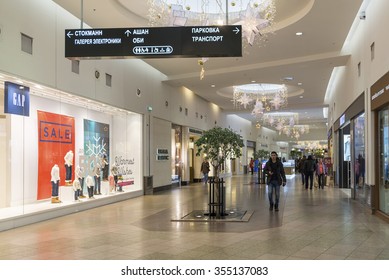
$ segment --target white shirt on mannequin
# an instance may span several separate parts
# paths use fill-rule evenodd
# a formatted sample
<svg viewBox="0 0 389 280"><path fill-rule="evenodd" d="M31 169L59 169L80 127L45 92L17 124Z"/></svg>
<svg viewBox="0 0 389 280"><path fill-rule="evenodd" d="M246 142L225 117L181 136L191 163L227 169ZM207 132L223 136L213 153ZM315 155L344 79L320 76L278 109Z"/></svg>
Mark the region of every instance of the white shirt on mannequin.
<svg viewBox="0 0 389 280"><path fill-rule="evenodd" d="M59 181L60 179L60 173L59 168L57 164L56 164L52 167L51 172L51 181L54 182Z"/></svg>
<svg viewBox="0 0 389 280"><path fill-rule="evenodd" d="M74 156L72 151L70 149L69 153L68 151L64 158L65 162L65 165L72 166L73 164L73 156Z"/></svg>

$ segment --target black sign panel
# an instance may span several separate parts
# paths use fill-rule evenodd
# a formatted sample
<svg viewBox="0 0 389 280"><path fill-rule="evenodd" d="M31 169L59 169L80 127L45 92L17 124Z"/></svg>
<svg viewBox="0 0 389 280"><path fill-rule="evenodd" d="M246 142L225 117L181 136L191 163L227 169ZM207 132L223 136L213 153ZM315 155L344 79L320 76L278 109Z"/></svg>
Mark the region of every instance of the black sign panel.
<svg viewBox="0 0 389 280"><path fill-rule="evenodd" d="M242 56L242 27L239 25L235 26L204 26L182 27L158 27L136 28L94 29L69 29L65 30L65 57L72 59L120 58L128 58L132 57L147 58L190 57L237 57Z"/></svg>

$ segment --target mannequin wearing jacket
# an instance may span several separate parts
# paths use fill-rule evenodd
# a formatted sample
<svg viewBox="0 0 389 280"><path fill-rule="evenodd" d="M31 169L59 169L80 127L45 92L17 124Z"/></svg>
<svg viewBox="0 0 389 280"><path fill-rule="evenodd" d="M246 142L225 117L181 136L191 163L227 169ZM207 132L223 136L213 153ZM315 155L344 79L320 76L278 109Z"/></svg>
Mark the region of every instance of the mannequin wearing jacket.
<svg viewBox="0 0 389 280"><path fill-rule="evenodd" d="M93 194L94 190L94 183L95 183L93 178L89 175L86 178L86 187L87 185L89 199L93 199L94 198Z"/></svg>
<svg viewBox="0 0 389 280"><path fill-rule="evenodd" d="M80 183L78 179L76 179L73 181L73 185L74 195L75 201L81 202L80 201L79 199L80 195L81 187Z"/></svg>
<svg viewBox="0 0 389 280"><path fill-rule="evenodd" d="M111 170L112 175L114 179L114 184L115 188L118 187L118 169L116 165L114 164L113 163ZM118 192L122 192L122 188L123 187L119 186Z"/></svg>
<svg viewBox="0 0 389 280"><path fill-rule="evenodd" d="M80 187L79 198L85 198L87 197L83 194L84 178L84 168L77 165L75 171L76 179L79 180L80 184Z"/></svg>
<svg viewBox="0 0 389 280"><path fill-rule="evenodd" d="M95 187L94 191L94 195L101 195L101 165L98 163L96 163L94 170Z"/></svg>
<svg viewBox="0 0 389 280"><path fill-rule="evenodd" d="M51 203L59 203L61 202L58 197L59 186L60 178L60 172L59 168L57 164L56 164L52 167L51 172L51 176L52 192Z"/></svg>
<svg viewBox="0 0 389 280"><path fill-rule="evenodd" d="M72 175L73 158L74 156L72 151L71 150L67 152L64 158L65 164L65 168L66 172L65 181L66 185L71 185Z"/></svg>

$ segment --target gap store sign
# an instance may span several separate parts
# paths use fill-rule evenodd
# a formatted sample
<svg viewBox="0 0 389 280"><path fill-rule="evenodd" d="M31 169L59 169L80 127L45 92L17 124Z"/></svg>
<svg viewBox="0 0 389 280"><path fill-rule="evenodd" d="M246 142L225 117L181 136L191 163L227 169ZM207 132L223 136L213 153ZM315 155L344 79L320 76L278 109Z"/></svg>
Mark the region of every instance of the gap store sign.
<svg viewBox="0 0 389 280"><path fill-rule="evenodd" d="M25 116L29 116L30 99L29 94L29 87L24 86L16 84L9 82L4 82L4 113L15 114Z"/></svg>

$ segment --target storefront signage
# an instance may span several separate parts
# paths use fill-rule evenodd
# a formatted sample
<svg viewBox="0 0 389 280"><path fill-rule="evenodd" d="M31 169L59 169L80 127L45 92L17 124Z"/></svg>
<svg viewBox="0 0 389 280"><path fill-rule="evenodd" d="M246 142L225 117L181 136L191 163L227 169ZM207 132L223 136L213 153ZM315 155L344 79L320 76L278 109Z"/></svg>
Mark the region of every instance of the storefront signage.
<svg viewBox="0 0 389 280"><path fill-rule="evenodd" d="M345 122L345 114L344 114L340 117L339 124L341 127Z"/></svg>
<svg viewBox="0 0 389 280"><path fill-rule="evenodd" d="M376 83L372 85L370 90L371 94L371 104L372 110L374 110L383 105L389 102L389 94L387 94L389 91L389 72L387 72L384 76L379 79Z"/></svg>
<svg viewBox="0 0 389 280"><path fill-rule="evenodd" d="M12 83L10 82L4 82L4 113L15 114L25 116L29 116L30 99L29 96L29 87Z"/></svg>
<svg viewBox="0 0 389 280"><path fill-rule="evenodd" d="M72 59L115 58L128 58L132 57L145 58L190 57L238 57L242 56L242 42L241 25L227 26L204 26L182 27L158 27L136 28L91 29L65 29L65 57Z"/></svg>
<svg viewBox="0 0 389 280"><path fill-rule="evenodd" d="M203 131L197 129L191 128L189 128L189 133L198 135L202 135L203 133Z"/></svg>
<svg viewBox="0 0 389 280"><path fill-rule="evenodd" d="M169 154L168 149L165 149L157 148L157 152L156 159L158 161L165 160L169 160Z"/></svg>
<svg viewBox="0 0 389 280"><path fill-rule="evenodd" d="M168 149L157 149L157 154L168 154Z"/></svg>
<svg viewBox="0 0 389 280"><path fill-rule="evenodd" d="M39 123L39 133L40 131L39 140L41 142L47 142L68 143L72 143L72 125L69 125L61 123L49 122L41 120Z"/></svg>

